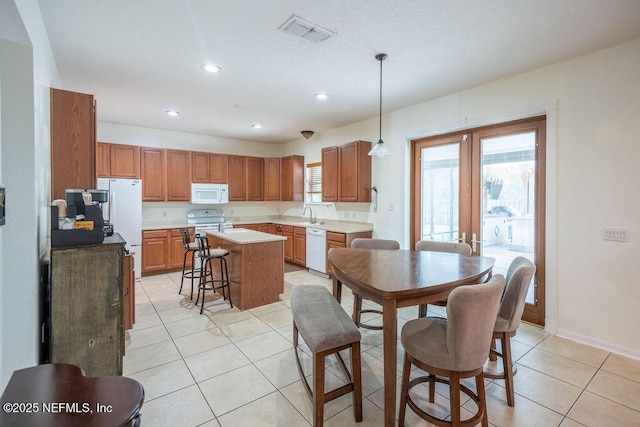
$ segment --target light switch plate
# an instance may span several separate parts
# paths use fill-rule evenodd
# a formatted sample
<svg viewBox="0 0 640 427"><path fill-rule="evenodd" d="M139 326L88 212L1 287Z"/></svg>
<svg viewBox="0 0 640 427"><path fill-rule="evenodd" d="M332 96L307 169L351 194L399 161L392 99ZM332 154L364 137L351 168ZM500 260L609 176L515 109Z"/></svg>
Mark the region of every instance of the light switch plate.
<svg viewBox="0 0 640 427"><path fill-rule="evenodd" d="M603 240L615 241L622 242L629 242L630 236L630 228L612 227L605 227L603 230Z"/></svg>

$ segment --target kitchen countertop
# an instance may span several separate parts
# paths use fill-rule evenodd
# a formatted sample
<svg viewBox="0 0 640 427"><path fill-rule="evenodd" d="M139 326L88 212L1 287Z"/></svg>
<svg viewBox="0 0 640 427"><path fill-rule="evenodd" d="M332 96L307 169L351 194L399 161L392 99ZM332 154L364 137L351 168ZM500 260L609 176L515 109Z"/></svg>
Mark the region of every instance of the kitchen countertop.
<svg viewBox="0 0 640 427"><path fill-rule="evenodd" d="M159 220L144 222L143 220L142 230L168 229L173 228L186 228L194 226L189 224L188 225L186 218L180 221L170 220L165 221Z"/></svg>
<svg viewBox="0 0 640 427"><path fill-rule="evenodd" d="M236 227L237 228L230 228L226 229L222 232L207 230L206 234L221 238L237 244L245 245L243 244L261 243L286 240L286 237L262 232Z"/></svg>
<svg viewBox="0 0 640 427"><path fill-rule="evenodd" d="M333 221L319 221L313 224L311 224L307 219L305 222L303 218L283 218L281 219L273 219L264 222L269 222L281 225L286 225L299 227L319 229L333 232L346 233L351 233L369 231L373 231L373 225L368 223L347 222ZM236 221L235 224L241 225L243 221ZM246 224L251 223L249 222L243 222Z"/></svg>
<svg viewBox="0 0 640 427"><path fill-rule="evenodd" d="M253 218L235 218L234 227L238 228L245 224L269 223L299 227L320 229L332 232L347 233L351 233L373 231L373 225L369 223L352 222L344 221L320 221L314 224L310 224L308 219L301 217L255 217ZM146 230L193 227L193 225L187 223L186 219L182 221L171 220L165 221L158 220L154 221L144 222L142 229Z"/></svg>

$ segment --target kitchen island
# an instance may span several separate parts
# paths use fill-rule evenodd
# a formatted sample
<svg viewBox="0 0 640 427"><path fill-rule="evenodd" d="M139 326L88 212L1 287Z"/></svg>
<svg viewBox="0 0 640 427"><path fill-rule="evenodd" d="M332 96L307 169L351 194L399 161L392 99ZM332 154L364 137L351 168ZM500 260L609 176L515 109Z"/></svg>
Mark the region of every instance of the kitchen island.
<svg viewBox="0 0 640 427"><path fill-rule="evenodd" d="M279 301L279 296L284 292L284 245L285 237L242 228L230 228L222 232L207 230L209 243L212 248L220 247L228 250L227 262L229 273L231 297L234 305L243 310L261 306ZM220 274L217 264L213 263L214 273L218 278Z"/></svg>

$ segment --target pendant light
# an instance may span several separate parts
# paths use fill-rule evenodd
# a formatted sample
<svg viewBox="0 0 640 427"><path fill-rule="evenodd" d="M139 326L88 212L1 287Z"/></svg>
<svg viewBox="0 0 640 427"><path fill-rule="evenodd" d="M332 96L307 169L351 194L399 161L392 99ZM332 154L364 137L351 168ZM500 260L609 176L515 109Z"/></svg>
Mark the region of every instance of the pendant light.
<svg viewBox="0 0 640 427"><path fill-rule="evenodd" d="M391 152L384 143L381 137L382 117L382 61L387 58L387 54L378 54L374 57L380 62L380 91L379 114L379 140L373 148L368 154L370 156L376 156L381 157L388 154L391 154Z"/></svg>

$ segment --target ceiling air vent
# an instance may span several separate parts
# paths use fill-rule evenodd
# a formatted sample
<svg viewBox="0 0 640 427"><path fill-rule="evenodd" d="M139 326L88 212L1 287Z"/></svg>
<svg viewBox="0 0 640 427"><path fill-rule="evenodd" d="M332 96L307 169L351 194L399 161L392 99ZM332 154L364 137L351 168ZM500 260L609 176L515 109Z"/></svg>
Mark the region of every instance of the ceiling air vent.
<svg viewBox="0 0 640 427"><path fill-rule="evenodd" d="M297 16L294 15L278 28L280 30L293 36L307 40L315 43L324 41L333 35L335 33L307 21Z"/></svg>

